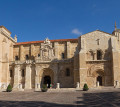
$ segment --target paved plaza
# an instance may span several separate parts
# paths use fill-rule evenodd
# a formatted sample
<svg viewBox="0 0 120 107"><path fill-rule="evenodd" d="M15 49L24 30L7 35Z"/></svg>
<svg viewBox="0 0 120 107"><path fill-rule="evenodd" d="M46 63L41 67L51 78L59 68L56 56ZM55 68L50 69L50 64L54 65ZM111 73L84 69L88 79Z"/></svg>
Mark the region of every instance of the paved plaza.
<svg viewBox="0 0 120 107"><path fill-rule="evenodd" d="M119 107L120 105L120 89L108 89L104 90L100 89L101 90L97 90L93 89L95 90L90 90L86 92L84 91L75 91L53 92L35 92L31 91L17 92L13 92L9 93L5 92L0 92L0 107L28 107L26 106L31 107Z"/></svg>

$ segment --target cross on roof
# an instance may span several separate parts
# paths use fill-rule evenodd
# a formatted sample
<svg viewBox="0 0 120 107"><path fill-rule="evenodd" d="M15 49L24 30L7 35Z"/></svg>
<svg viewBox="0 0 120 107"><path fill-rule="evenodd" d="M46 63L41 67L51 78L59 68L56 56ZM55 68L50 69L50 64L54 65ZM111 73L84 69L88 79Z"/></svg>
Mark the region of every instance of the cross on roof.
<svg viewBox="0 0 120 107"><path fill-rule="evenodd" d="M97 45L99 45L99 41L100 39L95 40L97 41Z"/></svg>

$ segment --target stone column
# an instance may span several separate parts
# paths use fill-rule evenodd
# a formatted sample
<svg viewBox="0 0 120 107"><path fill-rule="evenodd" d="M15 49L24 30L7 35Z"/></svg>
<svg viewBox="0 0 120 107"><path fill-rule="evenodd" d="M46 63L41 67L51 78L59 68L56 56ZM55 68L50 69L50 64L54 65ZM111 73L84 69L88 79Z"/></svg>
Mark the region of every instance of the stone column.
<svg viewBox="0 0 120 107"><path fill-rule="evenodd" d="M58 44L59 46L58 42L56 42L54 43L55 53L55 58L59 59L57 58L59 58L58 53L59 53L59 49Z"/></svg>
<svg viewBox="0 0 120 107"><path fill-rule="evenodd" d="M71 54L70 50L71 50L70 46L70 42L67 42L67 58L70 58L70 54Z"/></svg>
<svg viewBox="0 0 120 107"><path fill-rule="evenodd" d="M85 38L82 38L81 36L81 49L79 53L79 73L80 83L80 87L83 87L85 83L87 83L87 80L86 82L87 79L86 80L87 77L87 71L86 58L86 43ZM79 82L79 81L78 80L78 82Z"/></svg>
<svg viewBox="0 0 120 107"><path fill-rule="evenodd" d="M31 54L31 56L34 56L35 49L34 44L31 44L31 50L30 48Z"/></svg>
<svg viewBox="0 0 120 107"><path fill-rule="evenodd" d="M36 75L35 78L35 89L36 91L40 89L39 77Z"/></svg>
<svg viewBox="0 0 120 107"><path fill-rule="evenodd" d="M58 82L58 78L59 66L58 64L54 64L54 70L53 68L54 76L53 84L54 82L53 87L55 87L55 89Z"/></svg>
<svg viewBox="0 0 120 107"><path fill-rule="evenodd" d="M26 69L25 82L25 89L31 89L31 64L27 65L26 64Z"/></svg>
<svg viewBox="0 0 120 107"><path fill-rule="evenodd" d="M41 83L41 79L40 81L41 77L39 80L39 75L40 77L39 72L41 70L37 64L35 67L36 74L35 75L35 91L40 91L41 85L40 87Z"/></svg>
<svg viewBox="0 0 120 107"><path fill-rule="evenodd" d="M20 69L20 65L15 65L14 72L14 88L17 89L18 89L19 85L19 75Z"/></svg>
<svg viewBox="0 0 120 107"><path fill-rule="evenodd" d="M20 61L23 61L24 59L24 49L23 45L20 45Z"/></svg>

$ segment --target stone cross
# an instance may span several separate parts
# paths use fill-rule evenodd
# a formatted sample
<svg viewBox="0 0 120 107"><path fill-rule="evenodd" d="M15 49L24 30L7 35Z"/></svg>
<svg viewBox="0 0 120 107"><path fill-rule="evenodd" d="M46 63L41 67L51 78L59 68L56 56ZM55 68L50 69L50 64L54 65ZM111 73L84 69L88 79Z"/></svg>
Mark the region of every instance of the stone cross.
<svg viewBox="0 0 120 107"><path fill-rule="evenodd" d="M99 45L99 41L100 39L95 40L97 41L97 45Z"/></svg>

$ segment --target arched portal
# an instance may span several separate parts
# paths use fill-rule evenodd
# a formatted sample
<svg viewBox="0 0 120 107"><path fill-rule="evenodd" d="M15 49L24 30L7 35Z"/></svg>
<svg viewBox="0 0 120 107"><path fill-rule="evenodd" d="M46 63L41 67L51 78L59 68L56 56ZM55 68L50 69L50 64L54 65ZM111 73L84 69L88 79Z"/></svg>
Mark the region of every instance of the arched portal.
<svg viewBox="0 0 120 107"><path fill-rule="evenodd" d="M43 79L44 82L42 83L47 84L47 87L50 88L51 81L51 77L49 76L44 76L44 81Z"/></svg>
<svg viewBox="0 0 120 107"><path fill-rule="evenodd" d="M50 87L51 86L49 85L54 84L54 73L52 69L48 68L44 68L41 72L40 70L40 76L39 81L41 85L42 88L43 84L46 84L49 89Z"/></svg>
<svg viewBox="0 0 120 107"><path fill-rule="evenodd" d="M101 69L97 69L97 70L92 73L94 74L92 74L96 82L93 83L95 83L99 82L100 87L101 86L104 86L105 85L104 80L105 80L104 71Z"/></svg>

